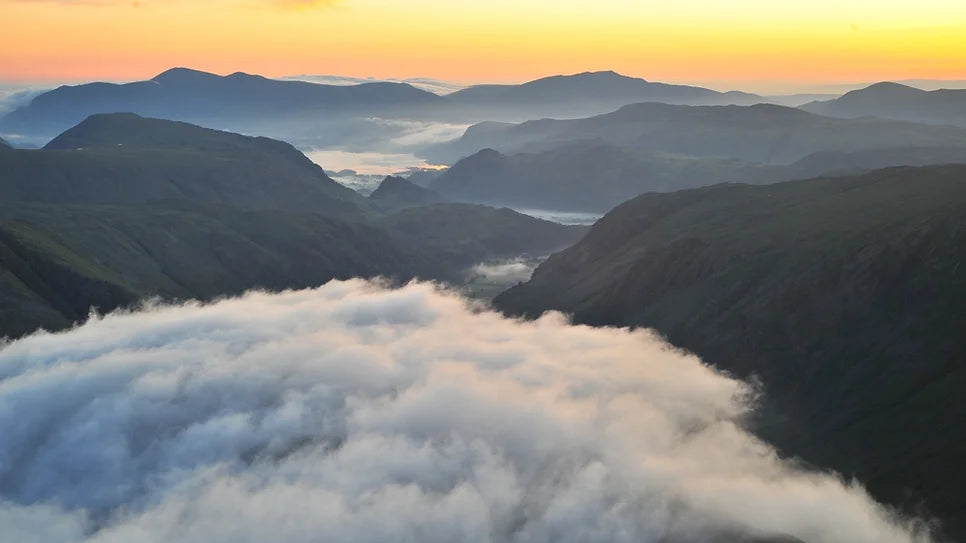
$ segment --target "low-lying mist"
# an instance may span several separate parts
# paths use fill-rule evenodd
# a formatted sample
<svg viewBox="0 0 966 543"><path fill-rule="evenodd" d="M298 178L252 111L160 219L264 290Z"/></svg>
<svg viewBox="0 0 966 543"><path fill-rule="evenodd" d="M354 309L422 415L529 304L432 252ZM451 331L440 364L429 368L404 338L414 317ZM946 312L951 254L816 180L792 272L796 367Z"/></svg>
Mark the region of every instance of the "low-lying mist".
<svg viewBox="0 0 966 543"><path fill-rule="evenodd" d="M363 173L394 173L408 167L422 166L428 163L418 156L420 151L428 146L458 139L465 131L469 124L370 117L349 119L328 123L313 123L307 128L296 123L291 126L283 124L275 128L278 135L305 151L307 155L329 169L353 169ZM321 153L333 153L328 157Z"/></svg>
<svg viewBox="0 0 966 543"><path fill-rule="evenodd" d="M927 542L916 523L898 518L872 501L860 486L780 460L773 450L741 428L757 393L751 386L711 370L695 357L672 348L650 332L573 326L559 313L532 322L513 321L427 283L390 289L377 282L354 280L279 294L255 293L209 304L149 305L135 312L102 316L64 334L38 333L0 349L0 520L6 542L124 542L493 541L498 542L635 541L706 541L725 535L789 535L807 542Z"/></svg>
<svg viewBox="0 0 966 543"><path fill-rule="evenodd" d="M424 168L434 169L443 167L431 163L418 156L420 150L430 145L456 139L462 135L468 125L437 122L394 119L368 118L344 122L337 128L314 124L315 132L289 137L313 161L330 171L346 171L344 175L332 176L335 180L364 194L372 193L386 175L397 175ZM333 134L338 134L341 139L336 143L332 141Z"/></svg>
<svg viewBox="0 0 966 543"><path fill-rule="evenodd" d="M27 105L34 97L51 89L45 87L29 86L9 84L0 82L0 115L3 115L21 106Z"/></svg>
<svg viewBox="0 0 966 543"><path fill-rule="evenodd" d="M548 257L544 256L521 256L516 258L499 260L490 260L478 263L467 270L458 291L469 297L475 299L490 300L510 288L530 279L534 270Z"/></svg>
<svg viewBox="0 0 966 543"><path fill-rule="evenodd" d="M471 267L470 274L491 281L506 283L512 283L525 281L529 280L536 266L544 259L540 258L528 259L522 258L517 258L504 261L494 262L484 262Z"/></svg>
<svg viewBox="0 0 966 543"><path fill-rule="evenodd" d="M539 209L514 207L514 210L520 213L549 221L567 225L592 225L598 221L603 215L600 213L563 211L548 209Z"/></svg>

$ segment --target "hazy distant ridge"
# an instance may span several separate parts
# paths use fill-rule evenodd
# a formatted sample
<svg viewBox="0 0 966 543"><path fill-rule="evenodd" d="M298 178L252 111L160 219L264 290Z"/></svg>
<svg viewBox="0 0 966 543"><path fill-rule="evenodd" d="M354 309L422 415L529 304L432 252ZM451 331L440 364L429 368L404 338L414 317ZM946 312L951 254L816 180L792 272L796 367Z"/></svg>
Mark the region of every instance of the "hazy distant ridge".
<svg viewBox="0 0 966 543"><path fill-rule="evenodd" d="M748 106L690 106L653 103L627 105L614 112L585 118L564 120L542 119L517 124L505 123L481 123L471 126L459 140L434 146L424 153L431 160L450 163L488 147L506 153L543 151L570 142L593 140L629 148L695 156L731 158L760 163L787 164L817 152L830 151L848 152L869 149L896 147L966 146L966 129L877 119L839 119L817 115L798 109L768 104Z"/></svg>
<svg viewBox="0 0 966 543"><path fill-rule="evenodd" d="M875 84L863 89L853 91L833 100L812 102L803 106L804 110L819 114L844 118L874 117L943 125L966 126L966 90L952 89L944 89L928 91L896 83L884 82Z"/></svg>
<svg viewBox="0 0 966 543"><path fill-rule="evenodd" d="M352 113L374 114L400 108L414 108L440 102L439 96L402 83L369 83L352 86L324 85L298 81L282 81L238 72L225 77L185 68L173 68L149 80L124 84L92 83L74 86L63 86L35 97L28 105L18 108L0 120L0 131L26 134L59 133L95 113L131 112L146 116L208 124L228 124L258 120L272 120L296 114L329 114L344 115Z"/></svg>

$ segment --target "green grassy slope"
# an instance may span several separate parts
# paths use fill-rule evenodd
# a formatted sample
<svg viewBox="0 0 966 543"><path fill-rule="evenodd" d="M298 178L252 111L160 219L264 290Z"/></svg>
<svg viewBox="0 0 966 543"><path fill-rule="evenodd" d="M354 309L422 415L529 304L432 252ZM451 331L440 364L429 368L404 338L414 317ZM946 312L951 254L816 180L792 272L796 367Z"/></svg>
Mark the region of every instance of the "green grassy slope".
<svg viewBox="0 0 966 543"><path fill-rule="evenodd" d="M15 336L30 332L37 328L58 329L85 318L92 308L106 311L134 301L136 294L125 285L118 275L87 256L79 254L54 236L29 223L3 218L0 222L0 329L3 335Z"/></svg>

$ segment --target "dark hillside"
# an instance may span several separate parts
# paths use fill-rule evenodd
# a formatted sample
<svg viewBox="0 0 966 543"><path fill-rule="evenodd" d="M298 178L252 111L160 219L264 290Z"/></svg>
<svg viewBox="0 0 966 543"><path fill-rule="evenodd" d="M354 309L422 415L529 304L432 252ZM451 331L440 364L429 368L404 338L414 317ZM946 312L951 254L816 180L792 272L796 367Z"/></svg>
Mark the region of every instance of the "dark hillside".
<svg viewBox="0 0 966 543"><path fill-rule="evenodd" d="M535 271L532 280L497 297L496 304L509 313L535 316L550 308L568 312L582 324L655 327L675 344L698 353L705 361L743 377L758 376L765 385L766 416L757 422L760 433L789 453L860 479L881 500L914 508L923 503L959 537L966 535L961 493L966 484L966 340L966 272L966 166L882 169L865 175L758 186L721 185L667 194L647 194L623 204L604 217L580 243L552 257Z"/></svg>

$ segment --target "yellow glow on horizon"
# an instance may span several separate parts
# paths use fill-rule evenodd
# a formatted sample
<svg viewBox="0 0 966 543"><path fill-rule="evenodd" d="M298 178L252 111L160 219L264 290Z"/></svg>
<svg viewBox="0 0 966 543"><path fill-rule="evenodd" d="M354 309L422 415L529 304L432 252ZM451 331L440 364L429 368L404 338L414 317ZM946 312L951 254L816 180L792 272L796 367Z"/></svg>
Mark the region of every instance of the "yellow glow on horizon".
<svg viewBox="0 0 966 543"><path fill-rule="evenodd" d="M115 2L108 0L0 0L0 80L41 81L45 80L144 79L172 66L186 66L222 73L244 71L273 76L309 73L385 77L426 76L465 82L500 80L517 81L551 74L608 69L659 81L855 81L914 78L966 78L966 3L959 0L767 0L724 2L717 0L599 0L595 1L555 0L336 0L317 2L293 0L150 0Z"/></svg>

